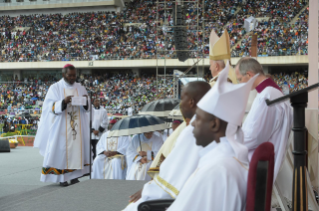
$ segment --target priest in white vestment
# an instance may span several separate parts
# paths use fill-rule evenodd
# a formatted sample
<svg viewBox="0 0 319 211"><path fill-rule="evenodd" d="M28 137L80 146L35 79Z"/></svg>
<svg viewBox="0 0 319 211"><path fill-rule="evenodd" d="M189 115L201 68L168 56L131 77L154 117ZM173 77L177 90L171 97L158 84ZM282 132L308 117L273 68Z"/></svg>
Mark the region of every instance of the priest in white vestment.
<svg viewBox="0 0 319 211"><path fill-rule="evenodd" d="M93 103L94 107L92 109L92 126L91 130L92 134L91 133L92 144L91 142L93 149L92 148L93 154L93 159L95 159L96 155L96 146L103 133L103 132L107 130L108 122L109 122L107 112L104 108L100 106L100 99L96 98Z"/></svg>
<svg viewBox="0 0 319 211"><path fill-rule="evenodd" d="M163 144L162 136L160 134L153 132L147 132L149 133L138 134L134 136L127 150L127 159L128 169L127 173L126 180L148 180L152 179L146 174L149 168L157 153Z"/></svg>
<svg viewBox="0 0 319 211"><path fill-rule="evenodd" d="M197 146L192 132L193 130L193 125L187 124L186 128L182 130L171 153L163 161L160 166L159 174L154 177L153 180L144 185L141 198L137 201L135 201L135 196L131 196L131 202L125 209L125 211L136 211L139 204L147 200L164 199L169 199L176 198L188 178L194 171L198 163L199 154L198 154L200 147ZM195 82L191 82L185 85L182 89L180 106L182 114L185 119L192 119L195 113L197 107L196 105L203 96L210 90L210 86L207 82L197 81Z"/></svg>
<svg viewBox="0 0 319 211"><path fill-rule="evenodd" d="M60 182L60 186L68 186L67 180L71 180L71 184L79 182L77 178L81 177L85 174L89 173L90 156L90 138L89 121L87 113L89 110L89 102L86 89L78 83L75 82L76 76L76 71L74 65L67 65L62 69L63 77L61 80L50 87L44 101L40 124L35 138L34 147L39 148L41 154L44 158L41 177L41 182ZM70 101L74 100L86 101L86 106L77 106ZM87 98L79 98L84 96Z"/></svg>
<svg viewBox="0 0 319 211"><path fill-rule="evenodd" d="M126 159L125 157L127 148L131 142L131 138L129 136L113 137L108 138L108 132L104 133L100 139L97 145L97 152L98 156L94 159L93 166L92 179L111 179L124 180L126 175ZM110 120L110 127L116 123L116 120Z"/></svg>
<svg viewBox="0 0 319 211"><path fill-rule="evenodd" d="M283 96L281 90L275 82L265 76L262 67L256 59L252 58L243 58L238 63L235 70L238 81L242 83L246 82L257 74L259 75L253 85L253 87L258 93L254 100L249 113L246 118L242 128L244 132L244 142L249 150L249 159L251 159L255 149L261 144L265 142L270 142L274 145L275 155L274 180L275 180L285 156L288 139L292 127L293 113L289 101L285 101L269 106L265 103L266 99L273 100Z"/></svg>
<svg viewBox="0 0 319 211"><path fill-rule="evenodd" d="M192 124L195 127L193 132L196 139L196 144L203 147L199 152L200 159L197 168L189 178L174 202L168 209L168 211L187 211L191 210L220 211L244 211L246 204L247 182L249 161L248 160L248 151L247 147L243 145L243 133L240 127L244 115L250 89L253 83L256 78L251 79L247 84L235 85L227 82L228 63L225 68L221 73L215 85L197 104L196 117Z"/></svg>

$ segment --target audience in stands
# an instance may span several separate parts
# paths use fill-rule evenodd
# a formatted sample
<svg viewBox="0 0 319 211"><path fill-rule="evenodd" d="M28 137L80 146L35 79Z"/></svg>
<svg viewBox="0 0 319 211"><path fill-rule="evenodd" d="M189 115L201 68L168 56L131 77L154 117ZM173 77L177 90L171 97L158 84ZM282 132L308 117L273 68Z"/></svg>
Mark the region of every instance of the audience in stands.
<svg viewBox="0 0 319 211"><path fill-rule="evenodd" d="M156 49L158 49L158 58L176 58L173 31L173 18L171 10L164 10L164 4L159 4L159 14L157 10L156 1L136 0L127 3L126 8L119 12L96 12L61 14L44 14L22 15L16 17L6 16L0 17L0 62L60 61L111 60L152 59L156 59ZM250 56L250 44L251 34L254 33L258 35L258 44L259 56L296 55L294 54L307 55L308 10L306 4L295 1L282 0L278 1L249 1L244 4L239 3L235 0L229 1L205 1L204 13L200 2L198 9L196 3L188 2L185 13L186 22L190 25L188 29L187 40L189 44L188 49L192 50L191 57L201 57L209 52L208 45L209 32L214 28L220 36L225 28L229 32L233 49L232 56ZM253 32L247 33L244 28L244 20L251 16L264 19L259 21L258 25ZM204 20L205 31L204 35L196 30L197 19L202 26ZM173 8L173 3L167 3L166 8ZM298 14L299 18L295 23L291 23ZM158 13L160 22L155 22ZM169 22L164 24L164 20ZM288 38L288 42L283 42Z"/></svg>

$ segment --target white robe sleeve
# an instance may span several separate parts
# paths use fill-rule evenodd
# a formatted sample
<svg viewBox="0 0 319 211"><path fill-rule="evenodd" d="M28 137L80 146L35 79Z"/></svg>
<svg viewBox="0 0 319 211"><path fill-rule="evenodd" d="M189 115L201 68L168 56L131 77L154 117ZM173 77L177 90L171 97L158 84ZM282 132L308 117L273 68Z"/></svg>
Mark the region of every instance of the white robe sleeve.
<svg viewBox="0 0 319 211"><path fill-rule="evenodd" d="M186 183L174 202L166 211L188 211L192 210L227 211L241 211L245 210L246 198L246 191L243 187L243 185L246 186L247 184L240 185L238 182L246 183L243 181L238 181L235 174L230 176L230 172L225 169L222 165L216 167L212 168L207 171L203 172L194 173Z"/></svg>
<svg viewBox="0 0 319 211"><path fill-rule="evenodd" d="M104 133L101 137L99 141L96 146L96 150L98 156L100 154L104 151L106 151L106 145L107 137L108 133Z"/></svg>
<svg viewBox="0 0 319 211"><path fill-rule="evenodd" d="M281 121L280 118L275 118L278 116L282 116L277 112L276 105L267 106L263 98L260 98L253 106L253 110L251 110L243 126L244 138L244 143L249 150L257 148L261 144L268 141L273 134L272 133L275 129L281 125Z"/></svg>
<svg viewBox="0 0 319 211"><path fill-rule="evenodd" d="M127 148L129 147L131 139L130 136L122 136L124 137L120 137L119 140L117 151L118 152L123 155L126 155Z"/></svg>
<svg viewBox="0 0 319 211"><path fill-rule="evenodd" d="M157 136L157 138L154 142L153 140L152 149L152 151L147 151L147 159L150 161L154 160L154 159L159 151L163 144L163 140L161 136Z"/></svg>
<svg viewBox="0 0 319 211"><path fill-rule="evenodd" d="M107 112L104 108L103 113L103 117L100 127L105 128L103 129L107 130L107 127L109 123Z"/></svg>
<svg viewBox="0 0 319 211"><path fill-rule="evenodd" d="M137 162L143 158L137 153L137 149L139 145L139 135L135 135L132 139L126 151L127 159L128 166L132 165L135 162Z"/></svg>
<svg viewBox="0 0 319 211"><path fill-rule="evenodd" d="M47 147L48 139L48 135L50 131L50 129L53 123L54 117L53 107L54 103L57 104L62 104L61 97L59 96L58 83L51 85L43 103L41 118L35 139L34 143L34 147L39 149L40 154L44 157Z"/></svg>

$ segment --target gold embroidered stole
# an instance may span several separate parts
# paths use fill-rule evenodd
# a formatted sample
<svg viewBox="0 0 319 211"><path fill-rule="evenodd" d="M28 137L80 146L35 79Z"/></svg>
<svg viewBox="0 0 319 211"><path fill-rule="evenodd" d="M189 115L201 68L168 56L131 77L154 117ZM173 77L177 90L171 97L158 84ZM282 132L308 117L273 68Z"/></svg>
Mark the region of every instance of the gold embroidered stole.
<svg viewBox="0 0 319 211"><path fill-rule="evenodd" d="M78 106L73 106L70 104L68 104L64 114L65 115L66 123L66 161L67 163L66 168L69 169L81 169L83 168L82 159L82 141L81 124L80 107ZM70 88L72 89L64 88L64 97L71 96L69 95L78 96L78 92L76 88Z"/></svg>

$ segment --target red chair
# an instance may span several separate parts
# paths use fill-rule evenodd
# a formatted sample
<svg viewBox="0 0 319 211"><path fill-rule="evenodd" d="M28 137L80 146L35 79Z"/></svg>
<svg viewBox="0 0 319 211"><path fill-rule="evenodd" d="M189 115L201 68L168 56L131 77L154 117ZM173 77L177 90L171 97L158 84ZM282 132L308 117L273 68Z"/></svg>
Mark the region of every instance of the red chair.
<svg viewBox="0 0 319 211"><path fill-rule="evenodd" d="M274 165L274 147L272 143L267 142L260 145L255 151L250 162L248 177L247 190L246 207L246 211L270 211L271 207L271 200L273 183Z"/></svg>

